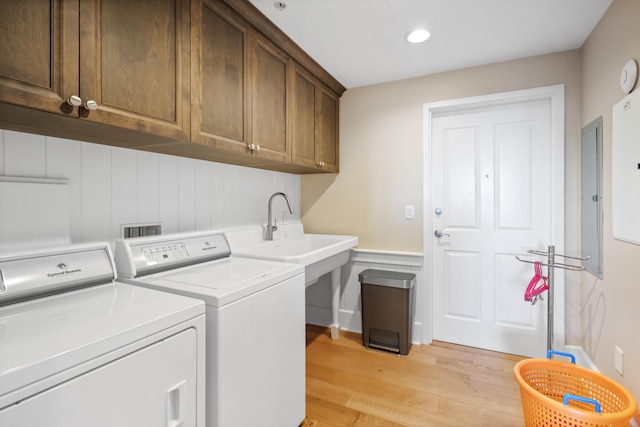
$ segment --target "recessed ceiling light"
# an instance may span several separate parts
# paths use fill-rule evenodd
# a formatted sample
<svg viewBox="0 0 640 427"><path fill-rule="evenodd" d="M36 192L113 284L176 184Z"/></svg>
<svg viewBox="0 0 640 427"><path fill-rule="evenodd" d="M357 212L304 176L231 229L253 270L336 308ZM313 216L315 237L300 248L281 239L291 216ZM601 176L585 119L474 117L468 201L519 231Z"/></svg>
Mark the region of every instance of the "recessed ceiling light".
<svg viewBox="0 0 640 427"><path fill-rule="evenodd" d="M410 43L421 43L429 39L431 34L427 31L423 29L415 29L405 35L405 39Z"/></svg>

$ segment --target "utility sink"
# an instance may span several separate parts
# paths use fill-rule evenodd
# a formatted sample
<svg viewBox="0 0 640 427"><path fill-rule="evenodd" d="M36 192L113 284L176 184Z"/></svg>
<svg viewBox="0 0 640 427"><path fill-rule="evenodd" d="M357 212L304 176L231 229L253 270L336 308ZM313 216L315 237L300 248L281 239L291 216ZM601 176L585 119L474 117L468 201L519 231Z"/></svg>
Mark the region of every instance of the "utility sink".
<svg viewBox="0 0 640 427"><path fill-rule="evenodd" d="M305 285L309 286L317 282L320 276L331 273L332 319L330 326L331 338L338 339L340 335L339 311L341 272L341 267L349 261L350 249L358 245L359 241L356 236L310 234L302 234L294 237L289 237L271 241L264 241L258 244L241 248L232 252L233 256L301 264L305 266Z"/></svg>
<svg viewBox="0 0 640 427"><path fill-rule="evenodd" d="M358 238L354 236L311 234L304 234L297 236L271 241L264 241L259 244L233 251L233 256L301 264L305 266L305 281L307 286L317 281L319 277L332 271L348 262L350 249L358 245Z"/></svg>

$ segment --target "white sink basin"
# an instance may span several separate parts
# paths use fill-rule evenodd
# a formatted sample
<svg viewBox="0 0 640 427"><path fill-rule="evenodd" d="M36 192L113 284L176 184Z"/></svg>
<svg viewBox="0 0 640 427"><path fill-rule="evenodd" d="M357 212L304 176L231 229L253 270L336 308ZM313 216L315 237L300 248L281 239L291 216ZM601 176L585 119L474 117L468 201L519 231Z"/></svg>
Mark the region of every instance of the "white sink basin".
<svg viewBox="0 0 640 427"><path fill-rule="evenodd" d="M349 250L358 245L358 238L354 236L310 234L303 234L299 236L270 241L265 241L259 244L232 251L232 255L240 257L278 261L305 265L305 280L307 284L313 283L321 276L347 263L349 259Z"/></svg>

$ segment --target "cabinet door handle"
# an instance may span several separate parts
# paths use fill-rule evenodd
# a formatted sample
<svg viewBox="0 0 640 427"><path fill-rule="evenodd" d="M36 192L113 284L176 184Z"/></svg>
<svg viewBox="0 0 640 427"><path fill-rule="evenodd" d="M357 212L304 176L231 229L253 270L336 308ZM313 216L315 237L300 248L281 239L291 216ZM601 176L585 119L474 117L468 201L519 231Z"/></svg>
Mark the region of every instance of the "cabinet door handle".
<svg viewBox="0 0 640 427"><path fill-rule="evenodd" d="M321 168L325 166L325 162L321 161L319 161L318 163L317 161L317 165L320 169Z"/></svg>
<svg viewBox="0 0 640 427"><path fill-rule="evenodd" d="M93 100L87 100L83 105L85 109L92 111L96 110L98 106L97 102L96 102Z"/></svg>
<svg viewBox="0 0 640 427"><path fill-rule="evenodd" d="M83 105L82 99L78 96L76 95L72 95L67 99L67 103L72 106L77 107L79 107Z"/></svg>

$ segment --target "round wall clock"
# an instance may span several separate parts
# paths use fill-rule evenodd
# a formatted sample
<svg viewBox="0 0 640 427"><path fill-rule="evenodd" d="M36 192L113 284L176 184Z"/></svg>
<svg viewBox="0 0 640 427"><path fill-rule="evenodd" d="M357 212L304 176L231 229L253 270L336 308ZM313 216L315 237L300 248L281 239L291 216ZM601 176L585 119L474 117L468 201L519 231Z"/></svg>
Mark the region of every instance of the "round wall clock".
<svg viewBox="0 0 640 427"><path fill-rule="evenodd" d="M621 87L625 93L629 94L633 89L636 83L637 78L638 74L638 65L634 59L630 59L623 68L620 78L620 83Z"/></svg>

